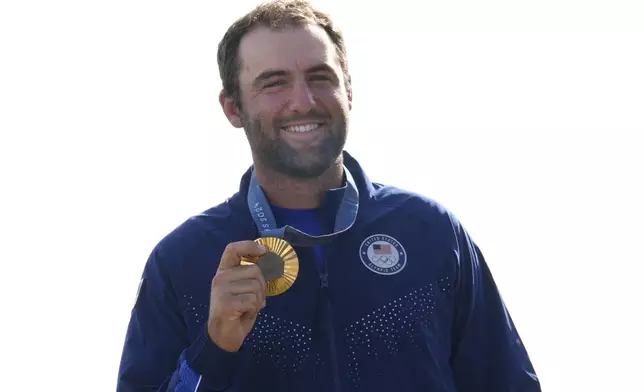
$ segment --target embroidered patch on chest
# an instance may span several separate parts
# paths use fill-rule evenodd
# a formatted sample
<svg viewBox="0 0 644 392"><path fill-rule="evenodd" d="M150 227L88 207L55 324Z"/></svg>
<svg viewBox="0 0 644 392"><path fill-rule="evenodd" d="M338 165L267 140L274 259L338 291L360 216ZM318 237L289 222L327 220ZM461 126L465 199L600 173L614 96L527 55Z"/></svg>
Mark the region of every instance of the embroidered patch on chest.
<svg viewBox="0 0 644 392"><path fill-rule="evenodd" d="M390 236L382 234L378 234L367 237L362 243L359 250L359 256L364 265L370 270L375 273L383 275L393 275L401 272L406 265L407 259L406 251L399 241Z"/></svg>

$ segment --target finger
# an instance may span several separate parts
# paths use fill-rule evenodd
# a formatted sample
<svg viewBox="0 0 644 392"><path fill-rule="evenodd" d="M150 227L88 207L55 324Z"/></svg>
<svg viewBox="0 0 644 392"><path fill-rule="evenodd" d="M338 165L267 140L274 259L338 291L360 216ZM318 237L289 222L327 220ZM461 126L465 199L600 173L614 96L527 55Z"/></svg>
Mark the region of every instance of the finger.
<svg viewBox="0 0 644 392"><path fill-rule="evenodd" d="M241 294L252 293L260 296L263 294L264 290L261 283L259 279L253 278L249 278L251 279L246 279L233 281L229 283L229 287L228 289L230 294L237 295Z"/></svg>
<svg viewBox="0 0 644 392"><path fill-rule="evenodd" d="M260 294L260 299L263 303L265 299L267 284L261 271L257 265L254 264L235 267L230 269L218 272L213 281L225 282L224 284L231 287L226 287L224 290L232 294L240 294L246 292L254 292ZM243 285L250 284L246 281L252 281L254 286L252 290L249 290ZM237 287L236 284L243 281L242 286ZM222 283L213 283L217 285L222 285Z"/></svg>
<svg viewBox="0 0 644 392"><path fill-rule="evenodd" d="M260 300L259 295L255 293L246 293L242 294L234 295L231 297L233 309L237 312L243 313L248 312L252 312L254 313L259 311L263 304L263 300Z"/></svg>
<svg viewBox="0 0 644 392"><path fill-rule="evenodd" d="M221 257L218 269L221 270L229 269L237 266L240 264L242 256L260 256L267 252L264 246L253 241L242 241L228 244Z"/></svg>
<svg viewBox="0 0 644 392"><path fill-rule="evenodd" d="M247 265L241 265L234 267L222 270L218 270L215 277L218 281L227 283L241 280L252 279L264 280L263 275L259 266L255 264L251 264Z"/></svg>

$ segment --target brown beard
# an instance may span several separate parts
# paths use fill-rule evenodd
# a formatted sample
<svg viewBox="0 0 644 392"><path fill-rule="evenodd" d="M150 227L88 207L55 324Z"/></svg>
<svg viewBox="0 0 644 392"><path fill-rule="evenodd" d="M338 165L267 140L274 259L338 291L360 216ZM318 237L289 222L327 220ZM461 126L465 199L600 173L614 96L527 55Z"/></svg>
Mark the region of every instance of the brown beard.
<svg viewBox="0 0 644 392"><path fill-rule="evenodd" d="M260 118L253 118L244 113L243 115L244 127L254 158L271 170L291 178L304 180L318 178L334 164L343 151L346 142L347 130L346 121L329 121L325 119L330 128L317 150L314 158L310 156L305 156L280 138L280 127L272 124L271 129L264 129ZM308 116L315 118L320 117Z"/></svg>

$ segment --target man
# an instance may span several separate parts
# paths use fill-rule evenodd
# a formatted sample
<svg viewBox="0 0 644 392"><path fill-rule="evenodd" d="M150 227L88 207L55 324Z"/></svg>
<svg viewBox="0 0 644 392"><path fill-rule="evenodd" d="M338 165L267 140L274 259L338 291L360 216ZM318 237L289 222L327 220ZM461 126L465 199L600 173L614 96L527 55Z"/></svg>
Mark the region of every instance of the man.
<svg viewBox="0 0 644 392"><path fill-rule="evenodd" d="M541 386L480 251L454 216L430 199L370 181L356 160L344 150L352 101L351 81L343 38L327 16L302 1L279 1L261 5L232 25L219 45L218 58L223 87L219 102L232 126L245 129L254 163L242 179L239 191L224 203L186 221L158 244L147 262L127 333L118 379L118 391L491 391L539 391ZM293 246L299 262L295 282L281 294L270 296L269 284L268 271L250 261L273 252L253 240L277 236Z"/></svg>

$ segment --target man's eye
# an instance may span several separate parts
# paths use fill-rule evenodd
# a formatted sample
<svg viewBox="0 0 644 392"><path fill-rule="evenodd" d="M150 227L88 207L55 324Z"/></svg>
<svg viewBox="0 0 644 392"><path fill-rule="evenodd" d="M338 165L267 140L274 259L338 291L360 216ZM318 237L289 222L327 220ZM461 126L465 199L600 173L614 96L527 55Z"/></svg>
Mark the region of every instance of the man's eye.
<svg viewBox="0 0 644 392"><path fill-rule="evenodd" d="M284 84L284 81L278 80L279 81L274 81L266 84L265 83L264 88L269 88L277 86Z"/></svg>
<svg viewBox="0 0 644 392"><path fill-rule="evenodd" d="M316 81L329 81L330 79L328 76L324 75L312 75L310 78L311 80Z"/></svg>

